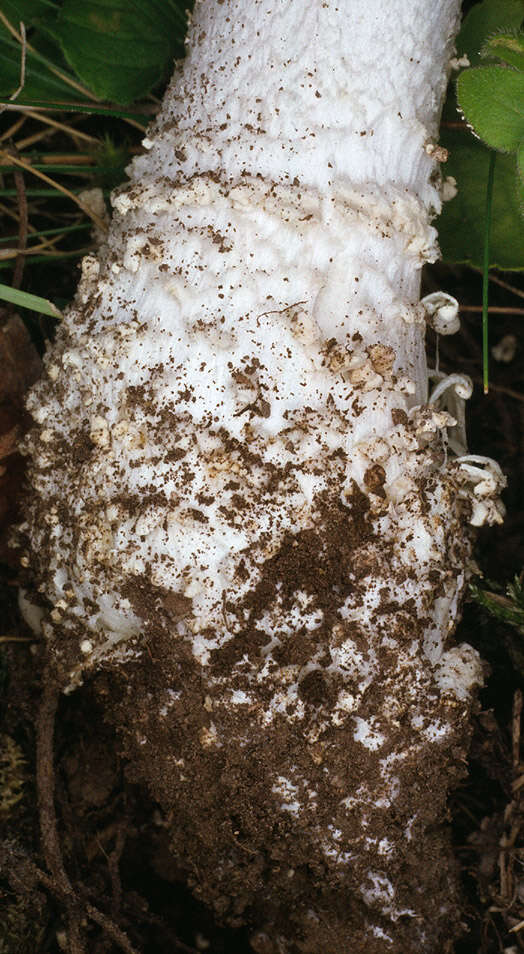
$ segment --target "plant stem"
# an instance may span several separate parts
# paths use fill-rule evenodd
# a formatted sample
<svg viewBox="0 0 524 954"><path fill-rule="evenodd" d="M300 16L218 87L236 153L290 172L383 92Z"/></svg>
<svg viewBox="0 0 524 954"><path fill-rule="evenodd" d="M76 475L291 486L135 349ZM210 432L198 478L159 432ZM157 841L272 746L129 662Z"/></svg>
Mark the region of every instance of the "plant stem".
<svg viewBox="0 0 524 954"><path fill-rule="evenodd" d="M487 394L489 390L489 371L488 364L489 360L488 343L488 308L489 274L490 244L492 202L494 176L496 153L492 150L490 157L487 186L486 201L485 226L484 256L483 267L482 320L483 356L483 384L484 394Z"/></svg>

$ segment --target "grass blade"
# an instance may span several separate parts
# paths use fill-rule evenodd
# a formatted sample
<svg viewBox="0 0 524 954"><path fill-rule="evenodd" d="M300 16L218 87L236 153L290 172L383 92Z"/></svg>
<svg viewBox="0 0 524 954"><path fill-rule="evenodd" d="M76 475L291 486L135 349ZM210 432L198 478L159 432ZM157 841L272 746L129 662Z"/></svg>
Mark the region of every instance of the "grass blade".
<svg viewBox="0 0 524 954"><path fill-rule="evenodd" d="M152 115L152 111L147 113L116 108L110 106L104 107L97 104L85 105L73 102L69 103L51 102L36 100L25 101L21 98L12 103L7 101L0 102L0 106L7 111L40 110L59 111L105 116L113 118L120 118L132 120L136 122L142 121L141 128L145 130L144 122L148 122Z"/></svg>
<svg viewBox="0 0 524 954"><path fill-rule="evenodd" d="M60 310L50 301L41 297L22 291L0 283L0 299L11 303L17 306L41 313L56 318L62 318Z"/></svg>

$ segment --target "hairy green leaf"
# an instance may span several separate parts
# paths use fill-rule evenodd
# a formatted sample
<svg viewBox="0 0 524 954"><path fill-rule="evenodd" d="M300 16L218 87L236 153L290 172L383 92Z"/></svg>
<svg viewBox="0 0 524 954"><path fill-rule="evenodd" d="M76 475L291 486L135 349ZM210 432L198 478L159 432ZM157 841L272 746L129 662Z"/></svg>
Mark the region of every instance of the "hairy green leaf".
<svg viewBox="0 0 524 954"><path fill-rule="evenodd" d="M519 70L524 70L524 32L510 31L502 31L490 37L482 48L481 55L486 58L497 58Z"/></svg>
<svg viewBox="0 0 524 954"><path fill-rule="evenodd" d="M87 86L100 98L123 104L127 104L148 93L162 77L175 55L180 55L183 50L184 21L179 8L175 3L164 0L65 0L53 30L68 63Z"/></svg>
<svg viewBox="0 0 524 954"><path fill-rule="evenodd" d="M524 139L524 74L502 66L487 66L463 71L457 80L457 95L459 105L466 119L472 126L476 134L492 148L506 152L513 152Z"/></svg>
<svg viewBox="0 0 524 954"><path fill-rule="evenodd" d="M449 262L469 263L477 268L482 269L485 225L484 219L490 151L464 131L446 130L440 141L450 152L445 174L454 177L458 185L458 195L446 204L438 221L439 237L443 258ZM524 270L524 232L520 212L514 155L498 155L494 183L490 265L510 270Z"/></svg>
<svg viewBox="0 0 524 954"><path fill-rule="evenodd" d="M480 52L488 37L503 27L506 30L513 29L518 30L524 18L524 0L484 0L473 7L465 18L457 39L456 45L459 56L466 54L472 66L480 62Z"/></svg>

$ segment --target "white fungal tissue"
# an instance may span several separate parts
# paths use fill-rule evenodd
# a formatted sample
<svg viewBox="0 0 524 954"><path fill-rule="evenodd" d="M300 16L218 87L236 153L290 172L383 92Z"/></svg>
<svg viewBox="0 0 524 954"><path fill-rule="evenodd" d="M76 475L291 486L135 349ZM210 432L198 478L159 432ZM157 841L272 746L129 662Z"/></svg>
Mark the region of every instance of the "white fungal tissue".
<svg viewBox="0 0 524 954"><path fill-rule="evenodd" d="M41 627L65 691L103 667L115 690L107 710L123 732L135 772L174 816L172 845L200 895L223 920L256 924L252 945L258 953L440 951L456 912L456 890L446 837L440 830L448 788L462 772L473 688L483 681L478 653L452 639L470 561L470 525L500 521L502 474L494 463L465 452L462 409L469 382L435 372L430 402L424 345L426 318L440 334L458 330L456 302L443 292L419 302L420 267L438 255L431 217L440 206L437 155L425 147L435 139L458 3L397 0L387 18L379 0L218 0L196 3L187 56L124 187L114 197L111 229L96 258L86 257L76 298L46 358L46 373L28 400L36 424L26 442L31 484L18 537L28 574L21 604L29 624Z"/></svg>

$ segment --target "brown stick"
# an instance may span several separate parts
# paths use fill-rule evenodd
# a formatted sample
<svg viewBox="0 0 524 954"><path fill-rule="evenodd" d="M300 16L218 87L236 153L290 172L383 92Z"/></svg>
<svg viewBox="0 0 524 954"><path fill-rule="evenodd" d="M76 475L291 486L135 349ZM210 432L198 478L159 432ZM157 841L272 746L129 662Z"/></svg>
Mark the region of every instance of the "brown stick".
<svg viewBox="0 0 524 954"><path fill-rule="evenodd" d="M37 732L36 777L42 848L46 865L50 873L50 877L33 865L35 873L42 884L62 899L66 907L68 919L68 936L71 954L86 954L81 934L80 922L84 914L101 927L125 954L138 954L125 933L109 918L89 902L84 904L77 897L65 870L58 832L55 804L54 739L55 722L60 690L50 669L44 671L42 696L40 705Z"/></svg>
<svg viewBox="0 0 524 954"><path fill-rule="evenodd" d="M24 177L20 169L14 169L14 179L17 193L19 216L19 235L17 252L12 279L12 287L18 290L21 286L25 262L25 257L24 253L27 247L28 227L28 211Z"/></svg>
<svg viewBox="0 0 524 954"><path fill-rule="evenodd" d="M100 926L105 932L120 948L126 954L139 954L131 944L126 934L108 917L88 902L84 908L89 918Z"/></svg>
<svg viewBox="0 0 524 954"><path fill-rule="evenodd" d="M524 308L504 306L489 306L488 311L490 314L524 315ZM484 308L480 305L460 305L460 312L466 312L481 313Z"/></svg>
<svg viewBox="0 0 524 954"><path fill-rule="evenodd" d="M36 769L37 792L42 848L45 861L55 883L64 896L67 912L70 954L86 954L82 939L77 904L71 884L65 870L58 834L55 803L54 742L54 731L56 714L60 692L51 672L45 669L43 676L43 688L37 727Z"/></svg>
<svg viewBox="0 0 524 954"><path fill-rule="evenodd" d="M523 698L522 691L519 689L515 691L513 703L512 730L512 757L514 774L517 775L519 770L520 762L521 719L523 706Z"/></svg>

